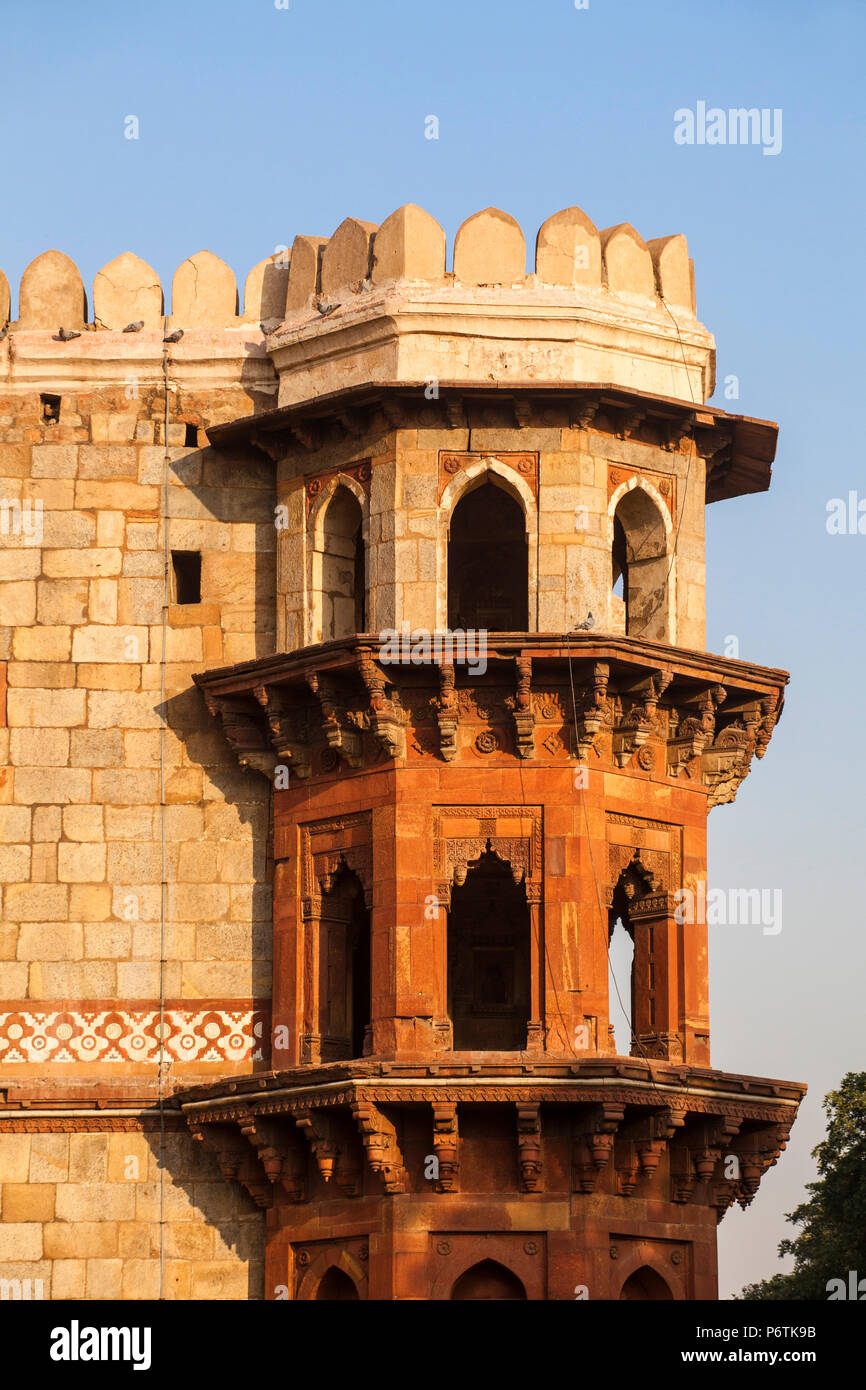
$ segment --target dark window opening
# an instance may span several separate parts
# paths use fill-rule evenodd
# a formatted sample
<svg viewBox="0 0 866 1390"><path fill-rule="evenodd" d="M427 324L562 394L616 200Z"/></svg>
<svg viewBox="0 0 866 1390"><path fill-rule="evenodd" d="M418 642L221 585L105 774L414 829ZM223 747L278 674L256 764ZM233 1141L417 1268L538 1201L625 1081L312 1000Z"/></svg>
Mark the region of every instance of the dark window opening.
<svg viewBox="0 0 866 1390"><path fill-rule="evenodd" d="M365 556L362 526L360 521L355 532L354 545L354 577L355 599L355 631L362 634L365 630L366 617L365 606Z"/></svg>
<svg viewBox="0 0 866 1390"><path fill-rule="evenodd" d="M464 1272L456 1282L451 1293L451 1300L495 1300L526 1301L527 1295L525 1287L517 1275L496 1261L488 1259L480 1262Z"/></svg>
<svg viewBox="0 0 866 1390"><path fill-rule="evenodd" d="M179 604L196 604L201 602L201 553L192 551L171 551L174 582L174 603Z"/></svg>
<svg viewBox="0 0 866 1390"><path fill-rule="evenodd" d="M464 885L454 887L448 919L448 980L449 1010L453 1031L454 1051L517 1051L525 1049L530 1007L530 918L524 885L515 883L510 865L499 859L491 850L486 850L470 868Z"/></svg>
<svg viewBox="0 0 866 1390"><path fill-rule="evenodd" d="M61 397L58 395L46 394L42 394L40 398L41 400L43 421L47 424L53 425L59 422L61 410Z"/></svg>
<svg viewBox="0 0 866 1390"><path fill-rule="evenodd" d="M673 1296L669 1287L662 1277L648 1266L643 1266L633 1273L625 1282L620 1293L620 1301L655 1301L672 1300Z"/></svg>
<svg viewBox="0 0 866 1390"><path fill-rule="evenodd" d="M359 1058L369 1051L371 1011L370 913L358 875L343 865L333 880L330 890L323 894L320 922L319 963L319 1019L322 1061Z"/></svg>
<svg viewBox="0 0 866 1390"><path fill-rule="evenodd" d="M451 629L522 632L528 630L528 551L523 510L517 501L499 486L486 482L460 498L451 519L448 550L448 624Z"/></svg>
<svg viewBox="0 0 866 1390"><path fill-rule="evenodd" d="M186 447L196 448L198 443L198 427L190 423L185 423L185 436L184 443Z"/></svg>
<svg viewBox="0 0 866 1390"><path fill-rule="evenodd" d="M324 518L322 552L322 640L327 641L347 637L365 629L365 551L361 507L354 495L344 486L338 486L327 508Z"/></svg>
<svg viewBox="0 0 866 1390"><path fill-rule="evenodd" d="M359 1300L358 1290L353 1280L346 1273L335 1266L331 1266L321 1280L316 1291L315 1300L341 1300L346 1301Z"/></svg>
<svg viewBox="0 0 866 1390"><path fill-rule="evenodd" d="M642 488L635 487L623 496L615 512L612 557L612 616L614 630L623 632L628 636L660 641L668 641L667 592L670 567L664 523L658 507Z"/></svg>

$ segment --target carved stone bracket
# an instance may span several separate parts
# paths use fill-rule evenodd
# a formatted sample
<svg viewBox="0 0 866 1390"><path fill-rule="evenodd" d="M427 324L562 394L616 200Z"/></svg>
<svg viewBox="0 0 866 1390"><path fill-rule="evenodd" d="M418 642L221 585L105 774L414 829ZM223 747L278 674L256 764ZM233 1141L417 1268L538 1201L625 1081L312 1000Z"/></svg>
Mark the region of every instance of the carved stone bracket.
<svg viewBox="0 0 866 1390"><path fill-rule="evenodd" d="M332 1115L322 1109L311 1106L298 1105L293 1107L292 1112L297 1126L308 1140L324 1183L329 1183L333 1177L340 1149L334 1130Z"/></svg>
<svg viewBox="0 0 866 1390"><path fill-rule="evenodd" d="M671 710L667 745L668 775L676 778L680 769L699 756L714 737L717 710L724 702L727 693L723 686L717 685L703 690L690 702L682 704Z"/></svg>
<svg viewBox="0 0 866 1390"><path fill-rule="evenodd" d="M345 704L338 685L332 678L322 673L312 672L308 677L309 687L319 701L323 718L323 732L327 745L344 758L352 768L363 767L362 739L360 729L349 721Z"/></svg>
<svg viewBox="0 0 866 1390"><path fill-rule="evenodd" d="M535 758L534 738L535 716L532 706L531 693L532 661L530 657L521 657L516 659L517 683L515 696L506 699L506 704L510 710L515 731L518 756L525 759Z"/></svg>
<svg viewBox="0 0 866 1390"><path fill-rule="evenodd" d="M604 1103L594 1107L579 1123L575 1132L573 1150L573 1190L588 1193L593 1192L600 1175L607 1166L614 1151L616 1133L622 1123L625 1112L625 1105Z"/></svg>
<svg viewBox="0 0 866 1390"><path fill-rule="evenodd" d="M190 1120L190 1128L193 1138L214 1154L223 1177L228 1181L237 1181L245 1188L258 1207L267 1208L273 1204L272 1184L269 1180L256 1153L235 1126L219 1122L206 1123Z"/></svg>
<svg viewBox="0 0 866 1390"><path fill-rule="evenodd" d="M282 759L294 774L302 779L309 778L311 771L311 764L308 729L297 704L290 701L281 693L278 687L256 686L253 693L264 711L271 734L271 742L278 759Z"/></svg>
<svg viewBox="0 0 866 1390"><path fill-rule="evenodd" d="M362 1140L369 1165L372 1171L380 1176L387 1192L392 1194L404 1191L406 1180L403 1158L399 1145L395 1127L378 1106L369 1101L351 1101L350 1108Z"/></svg>
<svg viewBox="0 0 866 1390"><path fill-rule="evenodd" d="M457 730L459 719L459 708L455 688L455 674L453 665L444 664L440 668L440 691L438 699L434 705L439 733L439 748L442 758L449 762L454 760L457 754Z"/></svg>
<svg viewBox="0 0 866 1390"><path fill-rule="evenodd" d="M654 731L659 699L672 681L672 671L665 669L658 669L645 679L634 686L622 700L624 711L613 735L613 757L619 767L624 767L634 753L645 745Z"/></svg>
<svg viewBox="0 0 866 1390"><path fill-rule="evenodd" d="M406 745L405 721L402 711L390 694L391 687L369 648L360 648L358 652L358 668L369 699L368 717L371 731L388 758L401 758L405 756Z"/></svg>
<svg viewBox="0 0 866 1390"><path fill-rule="evenodd" d="M277 758L267 739L255 702L248 697L213 695L207 692L205 697L210 713L219 717L224 734L240 765L259 772L273 779Z"/></svg>
<svg viewBox="0 0 866 1390"><path fill-rule="evenodd" d="M610 674L609 664L602 662L593 662L589 681L582 686L580 693L576 693L577 754L580 762L586 762L595 745L597 737L604 725L607 702L607 693Z"/></svg>
<svg viewBox="0 0 866 1390"><path fill-rule="evenodd" d="M459 1139L457 1106L453 1103L437 1103L432 1104L433 1120L433 1149L438 1162L438 1176L433 1182L434 1192L442 1193L459 1191Z"/></svg>
<svg viewBox="0 0 866 1390"><path fill-rule="evenodd" d="M541 1191L543 1167L540 1106L536 1104L517 1104L518 1160L521 1190L525 1192Z"/></svg>
<svg viewBox="0 0 866 1390"><path fill-rule="evenodd" d="M240 1131L255 1150L266 1175L272 1185L279 1184L293 1202L304 1201L306 1194L306 1167L304 1150L294 1125L291 1130L263 1117L251 1115L239 1123Z"/></svg>

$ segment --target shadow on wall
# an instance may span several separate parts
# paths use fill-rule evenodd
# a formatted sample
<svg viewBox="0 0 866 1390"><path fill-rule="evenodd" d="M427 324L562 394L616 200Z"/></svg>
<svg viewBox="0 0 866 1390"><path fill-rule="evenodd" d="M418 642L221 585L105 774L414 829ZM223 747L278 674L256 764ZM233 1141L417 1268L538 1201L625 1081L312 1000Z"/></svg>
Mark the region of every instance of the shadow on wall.
<svg viewBox="0 0 866 1390"><path fill-rule="evenodd" d="M159 1259L159 1229L165 1232L165 1298L183 1300L262 1300L264 1296L265 1215L239 1183L227 1181L222 1175L215 1156L185 1130L168 1131L162 1151L158 1132L146 1135L161 1176L144 1185L157 1217L151 1223L150 1259ZM164 1226L159 1224L159 1210L164 1210ZM163 1187L164 1208L159 1188Z"/></svg>

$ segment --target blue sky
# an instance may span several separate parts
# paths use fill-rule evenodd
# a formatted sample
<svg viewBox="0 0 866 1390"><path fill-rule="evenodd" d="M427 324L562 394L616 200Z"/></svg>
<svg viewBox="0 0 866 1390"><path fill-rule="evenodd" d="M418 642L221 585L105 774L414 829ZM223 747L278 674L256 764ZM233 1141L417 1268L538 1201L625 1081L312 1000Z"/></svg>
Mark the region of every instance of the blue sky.
<svg viewBox="0 0 866 1390"><path fill-rule="evenodd" d="M156 267L167 287L179 261L205 246L231 263L238 276L297 233L329 235L347 214L378 222L408 200L429 209L452 237L463 218L492 203L518 218L530 243L548 214L577 202L601 228L628 219L647 238L683 231L695 260L699 316L717 336L719 378L739 377L739 400L713 399L725 408L777 420L782 428L773 485L768 495L715 504L708 516L708 646L719 652L735 633L741 657L792 671L789 704L765 759L754 767L735 804L710 815L710 885L783 889L784 923L777 937L747 927L711 929L713 1062L726 1069L805 1080L811 1091L787 1151L748 1213L730 1212L719 1230L723 1294L778 1268L774 1250L813 1167L808 1153L823 1131L820 1098L848 1070L866 1068L862 998L866 948L855 868L863 857L863 758L859 719L864 678L862 588L866 536L826 534L826 503L853 490L866 497L860 439L864 125L862 55L866 48L866 9L854 0L729 0L724 4L594 0L582 11L570 0L438 0L292 0L284 11L269 0L149 0L147 5L7 0L3 7L5 119L0 130L0 262L14 291L28 260L53 245L75 258L88 285L99 266L128 249ZM782 109L783 150L774 158L751 146L679 146L673 141L674 112L703 100L710 106ZM425 117L439 118L439 140L424 139ZM123 138L128 115L138 116L140 139Z"/></svg>

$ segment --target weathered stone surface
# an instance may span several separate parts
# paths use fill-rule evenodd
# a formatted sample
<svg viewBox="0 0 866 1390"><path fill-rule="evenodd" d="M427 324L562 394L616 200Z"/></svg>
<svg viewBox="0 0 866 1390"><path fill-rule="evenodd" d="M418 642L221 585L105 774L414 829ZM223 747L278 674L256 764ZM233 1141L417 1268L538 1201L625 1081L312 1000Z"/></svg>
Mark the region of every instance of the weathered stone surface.
<svg viewBox="0 0 866 1390"><path fill-rule="evenodd" d="M282 322L285 312L289 281L289 260L286 252L278 252L258 263L249 273L245 281L243 315L245 321L257 323L262 322L269 326Z"/></svg>
<svg viewBox="0 0 866 1390"><path fill-rule="evenodd" d="M324 298L330 297L343 288L357 290L361 282L370 275L373 237L377 229L376 224L346 217L325 245L321 265L321 291Z"/></svg>
<svg viewBox="0 0 866 1390"><path fill-rule="evenodd" d="M224 328L236 321L238 306L237 286L233 272L227 264L208 250L202 250L180 264L172 279L171 327L201 327Z"/></svg>
<svg viewBox="0 0 866 1390"><path fill-rule="evenodd" d="M431 215L414 204L407 204L393 212L376 231L373 244L373 262L371 278L374 284L400 278L431 280L441 280L445 274L446 239L444 230Z"/></svg>
<svg viewBox="0 0 866 1390"><path fill-rule="evenodd" d="M291 316L310 305L319 287L319 272L322 250L327 244L328 238L300 235L295 237L292 245L285 306L286 317Z"/></svg>
<svg viewBox="0 0 866 1390"><path fill-rule="evenodd" d="M466 220L457 231L454 249L454 275L458 281L472 285L502 284L511 285L524 280L526 268L526 249L522 231L515 219L505 212L491 207L475 214Z"/></svg>
<svg viewBox="0 0 866 1390"><path fill-rule="evenodd" d="M688 312L694 312L694 299L691 269L686 238L679 234L652 240L647 243L654 264L658 289L663 298L672 305Z"/></svg>
<svg viewBox="0 0 866 1390"><path fill-rule="evenodd" d="M597 228L579 207L571 207L556 213L543 224L538 233L536 245L536 273L541 281L559 285L597 287L601 285L601 241Z"/></svg>
<svg viewBox="0 0 866 1390"><path fill-rule="evenodd" d="M148 264L132 253L125 252L102 268L95 276L93 289L94 319L98 327L120 331L131 323L143 322L145 329L159 328L164 310L162 286L156 273Z"/></svg>
<svg viewBox="0 0 866 1390"><path fill-rule="evenodd" d="M643 240L630 224L623 223L601 231L601 240L605 275L608 288L615 293L629 293L649 298L655 298L655 279L651 254Z"/></svg>
<svg viewBox="0 0 866 1390"><path fill-rule="evenodd" d="M31 261L23 273L20 287L18 327L24 329L50 329L55 333L61 326L69 330L81 330L86 319L87 307L84 286L78 269L72 260L62 252L50 249Z"/></svg>

